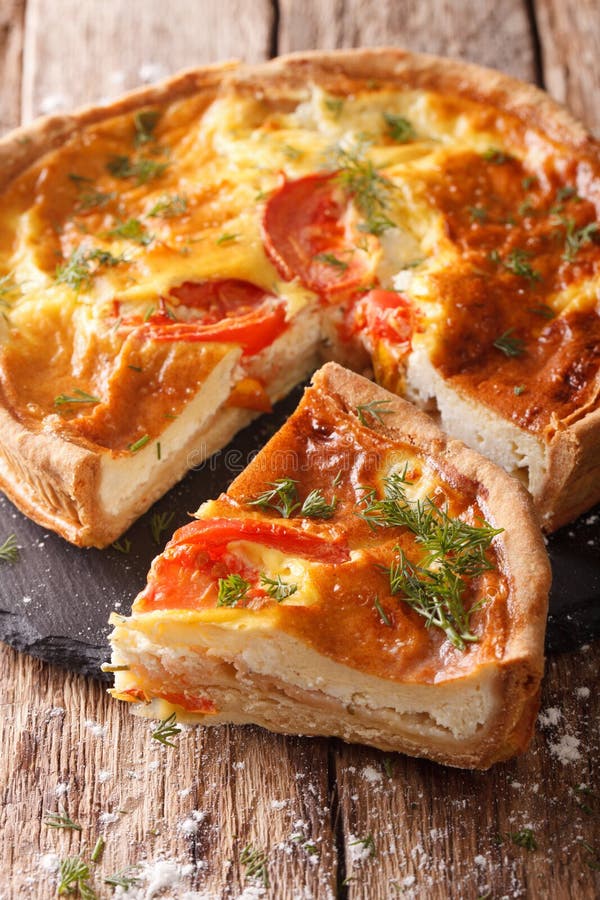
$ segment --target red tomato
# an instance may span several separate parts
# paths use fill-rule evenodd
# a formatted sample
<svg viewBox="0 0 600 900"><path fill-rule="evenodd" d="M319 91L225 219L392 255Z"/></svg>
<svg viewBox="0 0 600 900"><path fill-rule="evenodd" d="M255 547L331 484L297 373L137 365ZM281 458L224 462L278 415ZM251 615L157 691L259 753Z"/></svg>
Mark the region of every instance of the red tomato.
<svg viewBox="0 0 600 900"><path fill-rule="evenodd" d="M412 308L408 300L397 292L375 289L366 294L356 304L352 313L353 321L353 330L365 333L373 340L385 339L393 344L410 343L413 331L413 317Z"/></svg>
<svg viewBox="0 0 600 900"><path fill-rule="evenodd" d="M373 236L360 232L350 220L348 199L335 180L335 174L311 174L295 181L285 181L267 202L263 220L263 235L266 251L282 277L288 281L297 276L305 287L327 298L347 294L372 279L375 262L374 252L378 244Z"/></svg>
<svg viewBox="0 0 600 900"><path fill-rule="evenodd" d="M219 579L235 569L227 546L232 542L245 540L280 550L294 556L300 556L323 563L340 564L349 559L349 553L345 546L320 537L313 536L278 523L251 519L242 520L220 519L194 521L177 530L162 555L155 560L151 570L147 587L140 598L142 608L197 608L214 606L216 585ZM240 564L237 574L244 574Z"/></svg>
<svg viewBox="0 0 600 900"><path fill-rule="evenodd" d="M287 327L284 304L262 289L248 282L235 279L226 279L212 282L186 282L170 291L172 297L176 297L186 307L199 311L199 318L186 322L175 321L168 314L163 300L160 311L149 317L143 328L146 335L155 341L226 342L236 343L242 346L244 355L254 355L271 344Z"/></svg>

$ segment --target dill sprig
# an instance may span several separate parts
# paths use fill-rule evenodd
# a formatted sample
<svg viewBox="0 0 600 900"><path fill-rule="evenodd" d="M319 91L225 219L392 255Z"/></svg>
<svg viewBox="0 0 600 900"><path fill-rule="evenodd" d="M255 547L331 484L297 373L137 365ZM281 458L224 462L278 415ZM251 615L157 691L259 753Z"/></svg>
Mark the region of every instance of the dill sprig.
<svg viewBox="0 0 600 900"><path fill-rule="evenodd" d="M68 857L60 861L59 880L57 891L57 895L64 895L72 893L78 889L81 897L85 900L92 900L97 896L92 886L89 884L90 874L89 866L79 857Z"/></svg>
<svg viewBox="0 0 600 900"><path fill-rule="evenodd" d="M360 845L368 852L370 857L374 857L376 854L376 847L374 838L371 832L363 838L358 838L354 841L350 842L350 846L356 846Z"/></svg>
<svg viewBox="0 0 600 900"><path fill-rule="evenodd" d="M541 276L540 272L532 268L528 261L531 256L529 252L521 248L514 248L508 255L503 262L504 267L515 275L526 278L532 281L537 281L541 280Z"/></svg>
<svg viewBox="0 0 600 900"><path fill-rule="evenodd" d="M134 242L146 247L154 240L154 236L147 231L139 220L135 218L131 218L126 221L120 223L108 232L107 236L113 238L120 238Z"/></svg>
<svg viewBox="0 0 600 900"><path fill-rule="evenodd" d="M485 522L476 526L449 515L447 510L437 507L430 498L410 500L406 492L408 481L405 473L394 473L384 479L384 498L378 499L375 489L368 489L361 501L365 509L359 515L373 528L403 527L413 533L422 551L421 565L408 560L400 548L396 547L396 557L389 570L390 590L393 595L402 594L405 602L426 619L426 627L436 626L442 629L454 646L464 651L466 643L478 640L470 631L469 622L471 616L482 604L474 604L468 611L464 605L465 579L473 579L494 567L485 554L492 541L504 529L495 529Z"/></svg>
<svg viewBox="0 0 600 900"><path fill-rule="evenodd" d="M171 741L170 738L180 734L182 729L177 725L176 713L174 711L168 718L160 722L159 726L151 734L151 738L166 746L174 747L177 745Z"/></svg>
<svg viewBox="0 0 600 900"><path fill-rule="evenodd" d="M47 827L59 829L82 831L82 827L71 819L68 815L63 805L61 805L58 812L47 811L44 823Z"/></svg>
<svg viewBox="0 0 600 900"><path fill-rule="evenodd" d="M525 352L525 344L524 340L513 335L514 329L510 328L501 335L493 342L493 346L502 352L508 357L520 357Z"/></svg>
<svg viewBox="0 0 600 900"><path fill-rule="evenodd" d="M89 250L78 246L64 263L57 266L55 276L57 283L65 283L77 291L84 287L90 287L93 278L102 267L113 267L126 261L123 255L115 256L108 251L97 248Z"/></svg>
<svg viewBox="0 0 600 900"><path fill-rule="evenodd" d="M18 286L11 275L9 274L0 277L0 305L7 307L9 306L9 298L19 290Z"/></svg>
<svg viewBox="0 0 600 900"><path fill-rule="evenodd" d="M410 121L403 116L391 113L384 112L383 116L387 127L388 135L391 139L398 143L405 143L415 139L416 135L415 129Z"/></svg>
<svg viewBox="0 0 600 900"><path fill-rule="evenodd" d="M247 878L261 880L265 888L269 888L268 862L266 852L254 848L249 844L241 850L240 861L245 868L245 873Z"/></svg>
<svg viewBox="0 0 600 900"><path fill-rule="evenodd" d="M128 445L128 450L132 453L136 453L144 447L150 440L150 434L145 434L134 442Z"/></svg>
<svg viewBox="0 0 600 900"><path fill-rule="evenodd" d="M101 860L105 847L105 841L104 836L100 835L97 840L93 849L90 857L92 862L97 863Z"/></svg>
<svg viewBox="0 0 600 900"><path fill-rule="evenodd" d="M525 850L532 851L539 848L532 829L528 827L526 827L517 831L508 833L507 835L514 845L527 849Z"/></svg>
<svg viewBox="0 0 600 900"><path fill-rule="evenodd" d="M64 394L64 393L57 396L54 400L54 405L58 406L74 404L97 404L101 402L100 398L97 397L79 389L74 389L72 395Z"/></svg>
<svg viewBox="0 0 600 900"><path fill-rule="evenodd" d="M130 539L126 538L122 541L118 540L113 542L111 545L112 548L123 554L129 554L131 550L132 544Z"/></svg>
<svg viewBox="0 0 600 900"><path fill-rule="evenodd" d="M315 255L314 259L329 266L340 270L340 273L345 271L349 268L349 263L340 259L331 253L323 253Z"/></svg>
<svg viewBox="0 0 600 900"><path fill-rule="evenodd" d="M250 583L237 573L232 573L218 580L218 588L217 607L235 607L244 599L250 587Z"/></svg>
<svg viewBox="0 0 600 900"><path fill-rule="evenodd" d="M187 199L184 195L176 194L165 195L157 201L147 214L148 217L155 217L168 219L182 215L187 211L188 203Z"/></svg>
<svg viewBox="0 0 600 900"><path fill-rule="evenodd" d="M261 574L260 579L261 583L265 588L270 597L280 602L288 598L298 591L298 585L294 583L284 582L279 574L274 580L265 574Z"/></svg>
<svg viewBox="0 0 600 900"><path fill-rule="evenodd" d="M334 514L337 503L335 495L329 504L320 489L312 489L303 502L300 503L297 486L298 482L290 478L284 478L269 483L269 488L254 499L247 501L249 505L258 506L263 509L272 509L280 514L284 518L289 518L295 514L311 518L331 518Z"/></svg>
<svg viewBox="0 0 600 900"><path fill-rule="evenodd" d="M174 512L169 513L165 512L159 513L156 512L151 515L150 527L153 539L156 544L160 544L162 535L169 528L170 524L174 517Z"/></svg>
<svg viewBox="0 0 600 900"><path fill-rule="evenodd" d="M597 222L592 222L578 229L575 227L575 223L573 219L564 220L565 230L565 246L562 258L566 261L572 261L583 246L592 242L600 227Z"/></svg>
<svg viewBox="0 0 600 900"><path fill-rule="evenodd" d="M379 596L376 596L374 602L374 606L378 614L380 621L385 625L392 628L392 623L389 618L382 606L379 600Z"/></svg>
<svg viewBox="0 0 600 900"><path fill-rule="evenodd" d="M112 886L125 888L126 889L139 883L140 879L137 875L138 869L134 866L129 866L118 872L111 875L104 879L104 883Z"/></svg>
<svg viewBox="0 0 600 900"><path fill-rule="evenodd" d="M316 518L329 519L334 515L337 504L337 498L334 496L329 504L322 493L319 489L312 489L309 493L302 504L299 515L311 518Z"/></svg>
<svg viewBox="0 0 600 900"><path fill-rule="evenodd" d="M367 418L367 416L379 424L383 424L383 415L389 414L393 411L385 408L393 401L385 400L377 400L369 403L357 406L356 409L357 416L361 424L366 427L372 428L372 424Z"/></svg>
<svg viewBox="0 0 600 900"><path fill-rule="evenodd" d="M390 196L394 187L393 183L376 169L372 161L364 155L364 144L348 149L338 145L334 155L334 164L337 171L337 181L352 200L364 220L358 229L378 236L388 229L396 226L389 217L386 212L390 204Z"/></svg>
<svg viewBox="0 0 600 900"><path fill-rule="evenodd" d="M0 561L12 563L18 559L19 553L19 549L16 540L15 534L10 534L0 546Z"/></svg>
<svg viewBox="0 0 600 900"><path fill-rule="evenodd" d="M141 156L134 161L129 156L117 154L110 157L106 165L108 172L116 178L124 180L131 179L135 179L136 185L141 185L158 178L163 175L169 164L168 162L159 162L150 158Z"/></svg>
<svg viewBox="0 0 600 900"><path fill-rule="evenodd" d="M482 154L483 159L493 164L500 165L510 161L513 157L508 153L498 148L490 147Z"/></svg>
<svg viewBox="0 0 600 900"><path fill-rule="evenodd" d="M154 133L157 124L161 114L156 110L149 109L139 111L135 114L134 119L135 134L134 141L136 147L142 146L156 139Z"/></svg>

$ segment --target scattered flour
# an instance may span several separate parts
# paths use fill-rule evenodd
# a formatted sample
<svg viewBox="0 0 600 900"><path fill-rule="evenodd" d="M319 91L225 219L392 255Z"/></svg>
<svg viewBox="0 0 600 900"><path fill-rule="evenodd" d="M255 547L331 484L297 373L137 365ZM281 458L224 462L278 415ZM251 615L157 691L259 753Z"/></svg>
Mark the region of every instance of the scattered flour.
<svg viewBox="0 0 600 900"><path fill-rule="evenodd" d="M561 710L555 707L550 707L540 712L539 717L538 716L540 725L544 728L558 725L562 718L562 714Z"/></svg>
<svg viewBox="0 0 600 900"><path fill-rule="evenodd" d="M89 719L85 721L85 725L91 732L94 737L98 737L103 738L106 734L108 729L108 725L103 725L93 720Z"/></svg>
<svg viewBox="0 0 600 900"><path fill-rule="evenodd" d="M60 867L60 858L57 853L50 852L41 856L39 862L39 867L46 872L53 873L58 871Z"/></svg>
<svg viewBox="0 0 600 900"><path fill-rule="evenodd" d="M577 698L582 699L588 699L590 696L590 689L586 686L581 686L576 689L575 693Z"/></svg>
<svg viewBox="0 0 600 900"><path fill-rule="evenodd" d="M580 740L573 735L565 734L558 741L549 743L550 753L558 759L563 764L567 764L579 761L581 758L581 754L579 750Z"/></svg>
<svg viewBox="0 0 600 900"><path fill-rule="evenodd" d="M279 810L283 809L287 806L289 801L285 800L272 800L270 805L272 810Z"/></svg>
<svg viewBox="0 0 600 900"><path fill-rule="evenodd" d="M206 817L206 813L203 811L192 811L189 816L182 820L178 825L178 830L182 832L184 835L191 836L197 832L200 824Z"/></svg>
<svg viewBox="0 0 600 900"><path fill-rule="evenodd" d="M56 798L61 797L68 793L69 789L69 786L67 782L59 782L55 787L54 791Z"/></svg>
<svg viewBox="0 0 600 900"><path fill-rule="evenodd" d="M47 715L51 718L62 716L65 714L65 708L58 706L50 709Z"/></svg>
<svg viewBox="0 0 600 900"><path fill-rule="evenodd" d="M487 861L485 857L482 855L476 855L474 858L474 863L479 867L484 867L487 865Z"/></svg>
<svg viewBox="0 0 600 900"><path fill-rule="evenodd" d="M112 773L108 770L100 770L97 775L97 780L100 784L104 784L112 778Z"/></svg>
<svg viewBox="0 0 600 900"><path fill-rule="evenodd" d="M372 766L367 766L362 769L360 774L362 778L371 784L381 783L383 777L382 773L377 770Z"/></svg>
<svg viewBox="0 0 600 900"><path fill-rule="evenodd" d="M147 62L141 65L138 71L138 76L143 83L148 83L160 81L167 76L168 72L165 66L160 63Z"/></svg>
<svg viewBox="0 0 600 900"><path fill-rule="evenodd" d="M118 821L119 817L118 813L101 812L98 820L100 825L106 826L114 823Z"/></svg>

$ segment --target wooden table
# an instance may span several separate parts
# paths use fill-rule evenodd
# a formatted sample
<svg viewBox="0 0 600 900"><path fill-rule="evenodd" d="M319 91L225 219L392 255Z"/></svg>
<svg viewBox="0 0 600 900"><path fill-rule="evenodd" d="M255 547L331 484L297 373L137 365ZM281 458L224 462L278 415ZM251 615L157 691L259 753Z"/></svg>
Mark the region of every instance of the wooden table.
<svg viewBox="0 0 600 900"><path fill-rule="evenodd" d="M3 803L1 835L0 898L54 896L57 858L81 854L88 859L99 835L106 840L101 862L90 866L99 897L112 896L104 877L139 863L137 897L150 897L163 881L172 885L163 896L207 898L268 896L275 898L438 898L515 897L590 898L600 896L600 804L598 780L600 706L597 684L600 642L590 647L550 659L544 688L542 726L528 755L484 774L471 774L333 741L275 737L252 728L187 729L170 749L151 740L149 724L132 719L122 706L109 701L102 686L3 648L0 734ZM238 55L252 61L297 48L390 44L467 58L541 84L594 128L600 129L600 21L597 0L363 0L252 0L101 0L0 0L0 127L7 129L39 114L99 99L184 67ZM249 877L242 850L249 845L265 857L269 889ZM60 803L83 830L52 829L43 823L46 809L56 810ZM520 846L516 834L531 827L538 849Z"/></svg>

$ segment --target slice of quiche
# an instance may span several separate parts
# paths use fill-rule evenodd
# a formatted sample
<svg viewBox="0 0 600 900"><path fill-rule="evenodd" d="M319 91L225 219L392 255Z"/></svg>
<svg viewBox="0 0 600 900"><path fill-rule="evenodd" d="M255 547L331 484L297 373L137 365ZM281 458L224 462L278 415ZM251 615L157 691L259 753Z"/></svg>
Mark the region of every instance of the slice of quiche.
<svg viewBox="0 0 600 900"><path fill-rule="evenodd" d="M200 507L196 520L178 530L151 568L146 588L136 597L130 617L112 615L114 697L133 702L141 715L210 724L255 723L277 732L335 736L463 767L485 768L526 749L532 735L543 668L543 647L550 569L529 495L515 479L458 441L447 438L424 412L359 376L331 362L316 373L296 412L224 494Z"/></svg>

